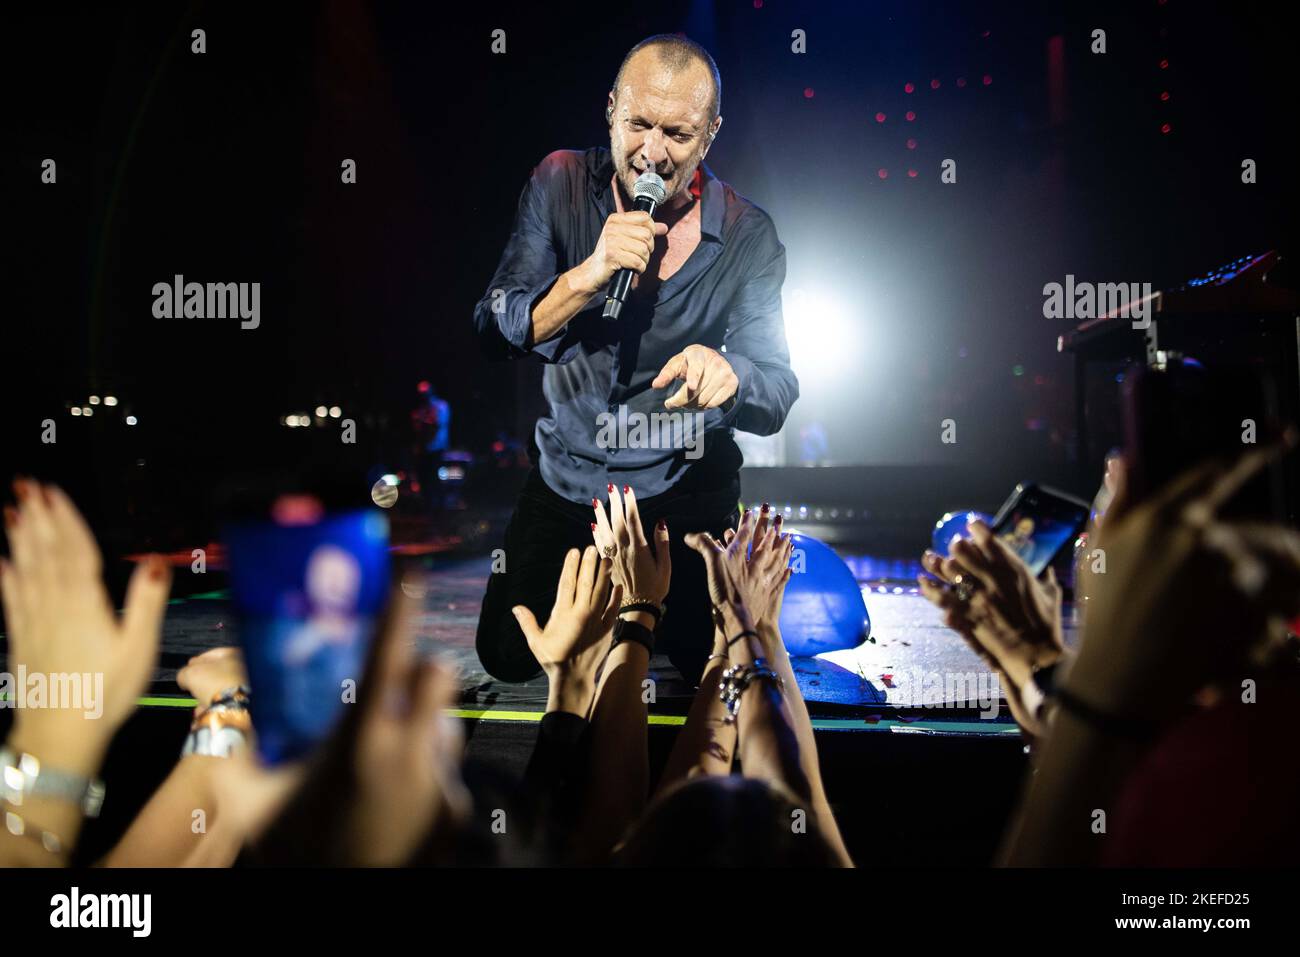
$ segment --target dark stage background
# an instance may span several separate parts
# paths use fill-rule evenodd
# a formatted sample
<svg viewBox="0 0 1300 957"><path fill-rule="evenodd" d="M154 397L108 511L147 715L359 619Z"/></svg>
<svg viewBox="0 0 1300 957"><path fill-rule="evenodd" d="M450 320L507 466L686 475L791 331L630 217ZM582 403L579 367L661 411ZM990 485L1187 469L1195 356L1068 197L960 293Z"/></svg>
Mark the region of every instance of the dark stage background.
<svg viewBox="0 0 1300 957"><path fill-rule="evenodd" d="M9 10L4 33L6 175L14 212L6 233L2 474L29 473L64 483L123 551L208 541L221 484L248 471L317 467L353 477L362 496L377 474L400 465L417 381L428 379L454 410L452 445L490 458L494 443L527 443L541 405L539 364L488 365L472 342L470 312L489 281L527 172L550 150L608 144L603 99L624 51L647 34L682 30L712 50L722 72L724 125L707 164L772 215L788 251L787 328L803 388L781 444L786 463L800 463L809 431L824 430L828 464L942 466L1001 489L1032 476L1090 494L1078 471L1070 360L1054 352L1065 323L1042 318L1043 284L1066 277L1167 286L1294 238L1294 38L1268 6L1148 1L1072 4L743 2L568 7L558 4L106 4ZM262 283L262 327L241 331L237 321L153 319L151 286L179 273L195 281ZM280 418L325 404L358 422L358 444L343 446L332 428L286 429ZM120 400L89 418L69 414L92 394ZM940 444L940 420L957 419L959 443ZM1240 183L1242 159L1258 161L1259 183ZM1107 54L1089 53L1091 30L1107 30ZM944 158L958 161L958 183L939 182ZM357 184L339 183L344 158L357 161ZM40 182L43 159L57 160L57 185ZM207 53L189 52L193 28L206 29ZM42 420L57 421L57 443L41 443ZM806 30L807 53L792 53L792 30ZM490 52L496 28L506 31L506 54Z"/></svg>

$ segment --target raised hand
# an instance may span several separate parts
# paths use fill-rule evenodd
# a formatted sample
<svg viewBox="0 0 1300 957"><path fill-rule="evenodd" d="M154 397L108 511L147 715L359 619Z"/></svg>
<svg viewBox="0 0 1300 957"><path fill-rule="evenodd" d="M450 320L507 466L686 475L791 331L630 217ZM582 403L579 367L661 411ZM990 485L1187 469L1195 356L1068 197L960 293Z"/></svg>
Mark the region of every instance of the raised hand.
<svg viewBox="0 0 1300 957"><path fill-rule="evenodd" d="M973 649L992 664L1016 690L1024 686L1035 668L1056 663L1065 653L1061 620L1061 591L1051 572L1047 583L1038 582L1026 564L981 521L970 525L972 538L954 541L948 558L927 551L922 559L923 568L950 586L945 587L924 576L917 576L923 596L945 611L945 623L959 633ZM959 575L974 585L966 600L952 586Z"/></svg>
<svg viewBox="0 0 1300 957"><path fill-rule="evenodd" d="M781 533L782 516L774 513L765 502L758 514L752 537L748 560L745 601L756 623L775 622L779 617L785 587L790 577L790 559L795 544L791 535ZM724 544L730 547L737 533L729 528L724 535Z"/></svg>
<svg viewBox="0 0 1300 957"><path fill-rule="evenodd" d="M704 556L711 599L715 608L724 611L728 608L743 607L752 623L769 613L775 592L787 581L786 566L792 546L789 536L778 536L775 523L769 526L767 516L757 517L750 508L743 514L735 532L728 537L725 545L709 535L695 532L686 536L686 544ZM753 557L750 553L751 542L758 547ZM754 541L761 524L762 536Z"/></svg>
<svg viewBox="0 0 1300 957"><path fill-rule="evenodd" d="M1270 621L1287 619L1300 609L1300 534L1280 525L1246 525L1224 521L1218 514L1225 503L1284 450L1282 444L1247 451L1233 463L1208 462L1180 476L1150 499L1132 508L1122 490L1116 495L1098 544L1106 554L1107 573L1096 575L1086 615L1080 652L1065 680L1071 692L1091 706L1114 714L1158 720L1177 712L1199 688L1222 681L1234 684L1252 671L1252 660L1268 640Z"/></svg>
<svg viewBox="0 0 1300 957"><path fill-rule="evenodd" d="M1042 723L1026 704L1022 693L1035 668L1055 664L1066 655L1061 626L1061 590L1050 570L1047 583L1038 582L1024 562L981 522L971 523L972 541L958 540L951 546L949 558L927 551L922 558L923 569L942 580L941 584L924 575L917 576L921 594L944 612L944 621L1000 677L1010 710L1018 725L1032 737L1042 735ZM974 588L965 599L954 585L959 576L974 583Z"/></svg>
<svg viewBox="0 0 1300 957"><path fill-rule="evenodd" d="M13 483L18 507L5 507L5 522L12 558L0 567L0 585L8 628L10 668L22 664L29 673L90 675L93 688L102 681L102 700L83 702L87 707L21 709L15 712L14 743L56 767L59 755L74 763L97 764L114 733L133 711L157 660L162 623L171 581L170 568L156 555L139 564L130 578L123 614L115 613L102 579L102 557L92 534L75 506L61 489L21 479Z"/></svg>
<svg viewBox="0 0 1300 957"><path fill-rule="evenodd" d="M580 556L576 549L569 549L557 587L556 599L545 629L539 626L532 612L525 606L515 606L512 610L537 661L548 675L568 669L594 673L595 667L608 649L606 640L613 626L622 592L618 585L611 586L611 563L599 557L594 546L588 546Z"/></svg>
<svg viewBox="0 0 1300 957"><path fill-rule="evenodd" d="M610 558L612 565L612 582L621 586L624 600L645 600L661 604L668 593L671 579L671 560L669 548L669 532L663 520L656 524L653 543L646 539L639 514L635 494L629 486L624 486L622 496L612 483L608 486L609 516L594 498L595 519L592 530L597 550Z"/></svg>
<svg viewBox="0 0 1300 957"><path fill-rule="evenodd" d="M459 773L464 741L458 724L443 713L457 702L458 685L456 668L417 657L412 622L418 604L399 592L369 680L356 746L355 765L357 796L348 833L354 862L363 866L397 866L407 862L442 814L460 818L469 812L470 798Z"/></svg>

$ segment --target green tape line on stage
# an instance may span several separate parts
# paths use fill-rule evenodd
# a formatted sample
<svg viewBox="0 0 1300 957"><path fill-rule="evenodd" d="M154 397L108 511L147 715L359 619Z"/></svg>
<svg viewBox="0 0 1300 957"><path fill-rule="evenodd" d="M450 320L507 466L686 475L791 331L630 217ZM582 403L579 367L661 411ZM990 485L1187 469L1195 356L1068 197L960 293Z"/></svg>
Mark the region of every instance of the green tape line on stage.
<svg viewBox="0 0 1300 957"><path fill-rule="evenodd" d="M944 733L998 735L1019 735L1019 729L1014 724L977 721L930 721L926 720L904 721L899 719L883 718L874 721L858 718L826 718L812 720L813 730L888 730L903 733ZM508 721L538 723L545 712L474 709L449 709L447 715L468 720ZM167 707L192 709L199 704L195 698L151 696L138 699L138 705L144 707ZM651 714L647 720L649 725L668 726L681 726L685 724L685 716ZM9 700L10 695L0 695L0 701Z"/></svg>

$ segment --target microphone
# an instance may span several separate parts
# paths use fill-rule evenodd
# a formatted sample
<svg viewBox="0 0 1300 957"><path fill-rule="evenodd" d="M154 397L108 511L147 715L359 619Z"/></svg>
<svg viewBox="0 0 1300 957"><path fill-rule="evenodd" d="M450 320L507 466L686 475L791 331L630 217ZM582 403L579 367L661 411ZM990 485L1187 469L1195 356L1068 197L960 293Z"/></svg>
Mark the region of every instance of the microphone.
<svg viewBox="0 0 1300 957"><path fill-rule="evenodd" d="M665 187L662 179L652 170L646 170L638 178L634 186L633 197L635 210L647 212L653 215L658 205L662 204L666 197ZM602 315L609 320L618 319L629 291L634 271L628 268L622 268L616 272L610 284Z"/></svg>

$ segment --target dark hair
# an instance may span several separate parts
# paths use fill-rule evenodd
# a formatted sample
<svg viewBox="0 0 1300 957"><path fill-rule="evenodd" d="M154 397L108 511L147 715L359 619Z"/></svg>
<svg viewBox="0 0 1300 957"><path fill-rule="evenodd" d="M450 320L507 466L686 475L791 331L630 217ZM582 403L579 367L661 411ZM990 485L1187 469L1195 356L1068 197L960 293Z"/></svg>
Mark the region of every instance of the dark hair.
<svg viewBox="0 0 1300 957"><path fill-rule="evenodd" d="M839 863L834 851L809 814L763 780L733 776L702 776L675 787L652 803L613 860L616 865L634 867L835 867ZM796 826L801 818L805 827Z"/></svg>
<svg viewBox="0 0 1300 957"><path fill-rule="evenodd" d="M625 70L632 57L641 50L652 47L656 50L660 62L677 74L692 62L701 62L709 72L712 81L713 95L710 104L708 123L712 122L720 113L721 79L717 65L706 49L694 41L679 34L659 34L644 39L631 48L623 59L615 78L613 89L615 96L621 86Z"/></svg>

